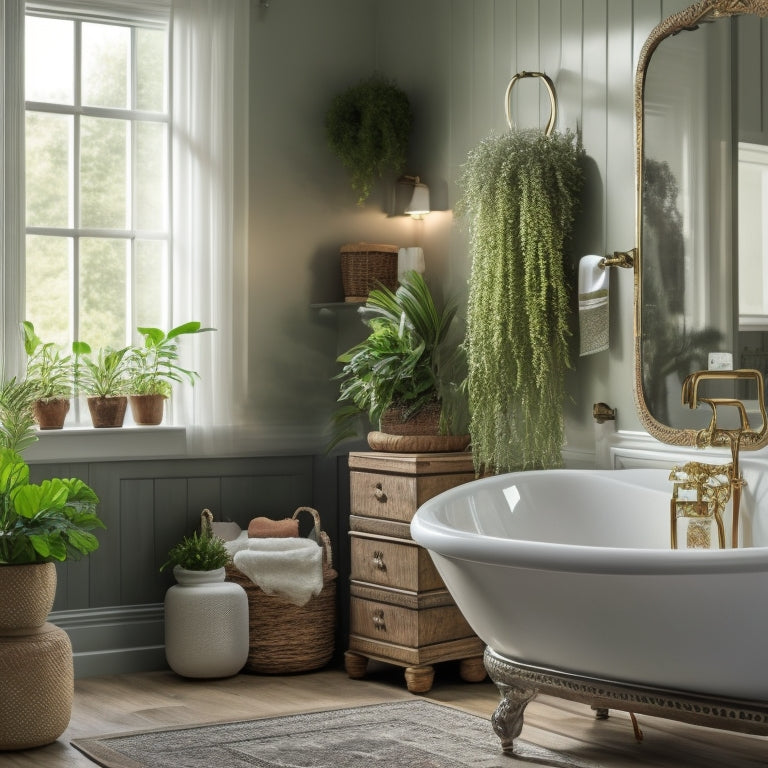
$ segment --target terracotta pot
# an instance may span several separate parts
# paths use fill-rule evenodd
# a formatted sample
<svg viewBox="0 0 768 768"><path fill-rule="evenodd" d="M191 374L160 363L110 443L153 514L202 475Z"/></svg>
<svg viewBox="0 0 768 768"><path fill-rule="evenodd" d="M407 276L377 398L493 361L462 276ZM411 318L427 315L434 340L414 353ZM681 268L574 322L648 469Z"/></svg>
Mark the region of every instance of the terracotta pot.
<svg viewBox="0 0 768 768"><path fill-rule="evenodd" d="M56 571L53 563L0 566L0 678L3 694L0 698L0 750L20 750L41 746L55 741L66 729L70 720L74 694L74 674L72 648L67 632L45 620L52 607L56 588Z"/></svg>
<svg viewBox="0 0 768 768"><path fill-rule="evenodd" d="M68 412L70 408L70 400L67 398L54 398L47 400L38 400L33 403L33 414L36 422L41 430L62 429Z"/></svg>
<svg viewBox="0 0 768 768"><path fill-rule="evenodd" d="M122 427L127 406L127 396L101 397L91 396L87 398L87 401L93 425L96 428Z"/></svg>
<svg viewBox="0 0 768 768"><path fill-rule="evenodd" d="M129 401L134 422L138 425L158 425L163 421L165 395L159 394L148 394L146 395L129 395Z"/></svg>

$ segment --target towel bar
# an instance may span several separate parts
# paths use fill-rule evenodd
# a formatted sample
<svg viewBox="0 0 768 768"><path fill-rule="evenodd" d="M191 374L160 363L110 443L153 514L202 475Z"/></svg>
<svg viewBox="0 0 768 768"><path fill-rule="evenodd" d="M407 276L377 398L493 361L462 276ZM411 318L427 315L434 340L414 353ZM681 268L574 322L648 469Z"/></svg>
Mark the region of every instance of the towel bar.
<svg viewBox="0 0 768 768"><path fill-rule="evenodd" d="M508 84L505 95L505 112L507 123L511 130L514 126L511 115L510 98L512 89L517 81L524 78L535 77L543 80L548 92L550 99L551 111L549 120L545 129L545 135L550 136L555 125L557 114L557 101L555 87L553 81L546 74L539 72L531 72L523 71L514 75Z"/></svg>

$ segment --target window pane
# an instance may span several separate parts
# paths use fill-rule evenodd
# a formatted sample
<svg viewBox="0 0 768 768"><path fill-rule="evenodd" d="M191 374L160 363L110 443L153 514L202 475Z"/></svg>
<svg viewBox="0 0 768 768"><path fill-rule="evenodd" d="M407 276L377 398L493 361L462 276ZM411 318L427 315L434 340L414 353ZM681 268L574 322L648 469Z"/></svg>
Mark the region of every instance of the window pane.
<svg viewBox="0 0 768 768"><path fill-rule="evenodd" d="M49 227L65 227L71 224L70 175L73 117L67 116L27 111L26 116L26 218L28 226Z"/></svg>
<svg viewBox="0 0 768 768"><path fill-rule="evenodd" d="M167 245L165 241L137 240L135 247L135 260L136 272L134 296L134 303L136 314L136 325L167 328L168 324L168 292Z"/></svg>
<svg viewBox="0 0 768 768"><path fill-rule="evenodd" d="M164 231L167 226L166 202L168 197L166 185L167 173L167 130L165 124L137 122L135 126L136 134L136 175L135 179L136 203L135 228L147 231Z"/></svg>
<svg viewBox="0 0 768 768"><path fill-rule="evenodd" d="M26 239L26 311L25 318L33 322L37 334L46 342L50 341L69 347L71 280L70 282L70 256L72 245L71 238L28 235Z"/></svg>
<svg viewBox="0 0 768 768"><path fill-rule="evenodd" d="M27 16L25 28L25 96L28 101L49 101L67 104L74 104L74 25L72 21Z"/></svg>
<svg viewBox="0 0 768 768"><path fill-rule="evenodd" d="M163 112L166 107L166 35L165 31L139 28L136 31L137 80L136 109Z"/></svg>
<svg viewBox="0 0 768 768"><path fill-rule="evenodd" d="M121 120L87 117L81 118L81 171L80 184L81 206L81 226L88 228L125 228L127 224L126 202L127 172L127 137L128 123Z"/></svg>
<svg viewBox="0 0 768 768"><path fill-rule="evenodd" d="M126 108L130 106L128 99L130 78L129 64L130 40L130 28L104 24L82 23L82 104L92 106Z"/></svg>
<svg viewBox="0 0 768 768"><path fill-rule="evenodd" d="M83 238L80 243L80 277L79 338L95 348L105 346L119 348L125 345L126 333L126 250L130 241L121 239Z"/></svg>

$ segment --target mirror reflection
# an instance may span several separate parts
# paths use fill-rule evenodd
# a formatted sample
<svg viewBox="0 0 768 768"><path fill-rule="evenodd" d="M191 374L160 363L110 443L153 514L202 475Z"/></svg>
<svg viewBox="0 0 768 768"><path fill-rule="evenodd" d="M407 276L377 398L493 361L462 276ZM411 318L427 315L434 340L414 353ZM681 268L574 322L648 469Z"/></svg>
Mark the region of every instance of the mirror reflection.
<svg viewBox="0 0 768 768"><path fill-rule="evenodd" d="M639 236L641 253L638 358L638 375L646 408L667 442L691 442L684 438L669 440L670 430L697 430L707 416L681 403L681 385L687 375L696 370L724 368L754 368L768 374L768 217L762 216L768 202L768 109L762 96L763 61L768 59L768 22L752 14L703 20L662 39L647 61L641 107L640 202ZM713 394L755 401L758 393L745 390L746 385L722 382Z"/></svg>

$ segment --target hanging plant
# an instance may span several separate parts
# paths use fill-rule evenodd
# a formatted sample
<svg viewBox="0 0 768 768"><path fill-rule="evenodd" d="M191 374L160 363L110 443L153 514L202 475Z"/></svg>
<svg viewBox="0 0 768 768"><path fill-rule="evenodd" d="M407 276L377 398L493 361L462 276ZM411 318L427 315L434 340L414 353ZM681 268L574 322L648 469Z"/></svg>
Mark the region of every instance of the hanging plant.
<svg viewBox="0 0 768 768"><path fill-rule="evenodd" d="M325 125L329 146L349 171L352 188L358 196L357 205L362 205L369 196L376 178L381 177L384 171L390 170L397 174L401 173L405 167L413 117L408 97L395 83L377 74L336 96L333 100L326 116Z"/></svg>
<svg viewBox="0 0 768 768"><path fill-rule="evenodd" d="M478 470L495 473L527 469L556 467L562 465L564 374L569 365L568 342L569 296L564 274L564 248L569 237L583 182L582 149L573 133L546 135L538 131L512 131L500 136L491 136L470 152L461 177L462 196L455 211L469 220L470 231L471 272L469 289L466 346L468 362L468 390L473 457Z"/></svg>

